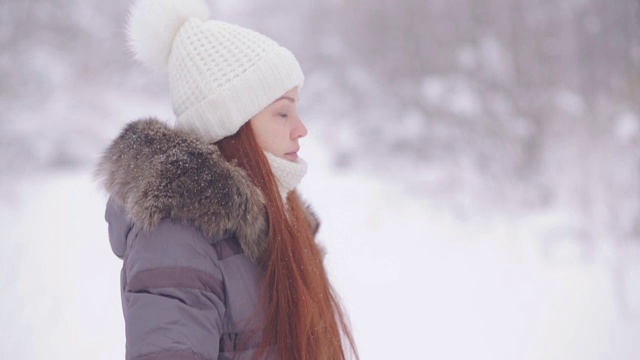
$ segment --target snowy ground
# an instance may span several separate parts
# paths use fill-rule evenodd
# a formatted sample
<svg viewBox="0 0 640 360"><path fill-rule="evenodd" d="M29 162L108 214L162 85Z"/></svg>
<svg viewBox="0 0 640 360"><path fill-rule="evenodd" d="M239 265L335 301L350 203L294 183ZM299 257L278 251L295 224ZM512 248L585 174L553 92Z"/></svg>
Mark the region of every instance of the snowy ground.
<svg viewBox="0 0 640 360"><path fill-rule="evenodd" d="M619 311L612 274L615 252L603 250L586 262L570 243L553 246L552 256L542 257L542 244L563 225L564 214L551 212L516 216L477 213L463 222L443 205L424 203L390 184L356 173L337 173L330 169L322 147L311 139L303 141L303 155L310 164L310 172L301 185L303 196L313 204L323 221L318 239L328 247L327 265L335 285L348 308L362 359L615 359L640 359L640 298L637 293L628 295L636 310L630 314ZM0 284L4 295L0 301L0 359L123 359L124 338L118 285L121 262L110 251L103 214L106 195L97 189L87 170L50 173L25 180L7 201L0 202L0 220L5 250L0 255ZM638 291L638 267L630 278L632 290Z"/></svg>

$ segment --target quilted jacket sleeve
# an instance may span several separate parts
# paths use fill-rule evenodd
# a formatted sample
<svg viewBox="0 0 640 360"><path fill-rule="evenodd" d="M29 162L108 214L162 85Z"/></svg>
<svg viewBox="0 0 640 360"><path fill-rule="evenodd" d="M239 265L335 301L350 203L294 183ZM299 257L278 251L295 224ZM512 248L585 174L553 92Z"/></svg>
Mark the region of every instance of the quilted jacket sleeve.
<svg viewBox="0 0 640 360"><path fill-rule="evenodd" d="M167 219L148 232L135 229L125 252L123 275L123 304L126 332L126 359L143 360L177 359L181 360L200 359L217 359L224 312L224 288L215 250L201 233L190 226Z"/></svg>

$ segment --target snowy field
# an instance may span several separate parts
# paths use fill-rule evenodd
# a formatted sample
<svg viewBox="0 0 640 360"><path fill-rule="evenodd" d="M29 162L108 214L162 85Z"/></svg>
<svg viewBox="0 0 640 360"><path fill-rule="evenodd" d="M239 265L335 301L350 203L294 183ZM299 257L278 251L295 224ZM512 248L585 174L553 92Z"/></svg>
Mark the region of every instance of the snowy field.
<svg viewBox="0 0 640 360"><path fill-rule="evenodd" d="M461 222L446 206L420 201L391 184L362 174L332 170L321 146L312 139L304 140L302 153L311 167L301 186L303 196L312 204L322 219L319 239L329 250L326 262L333 281L349 312L362 359L535 359L622 360L640 359L640 267L626 269L629 311L620 310L613 274L618 251L603 248L586 260L571 242L553 242L543 257L543 246L566 222L567 214L552 212L514 216L476 213ZM106 196L91 179L90 169L36 175L25 180L0 205L0 226L3 231L4 252L0 253L0 285L3 291L0 309L0 359L123 359L124 337L118 285L121 262L110 251L103 214ZM639 264L640 256L629 248L625 253Z"/></svg>

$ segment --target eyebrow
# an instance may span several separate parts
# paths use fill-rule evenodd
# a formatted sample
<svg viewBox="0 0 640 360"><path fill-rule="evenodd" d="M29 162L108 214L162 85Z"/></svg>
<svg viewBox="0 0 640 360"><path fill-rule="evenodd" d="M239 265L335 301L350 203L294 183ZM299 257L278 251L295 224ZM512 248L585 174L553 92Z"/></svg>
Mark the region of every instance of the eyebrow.
<svg viewBox="0 0 640 360"><path fill-rule="evenodd" d="M279 98L272 103L274 103L281 100L287 100L291 102L291 103L295 103L296 100L294 98L286 96L283 96Z"/></svg>

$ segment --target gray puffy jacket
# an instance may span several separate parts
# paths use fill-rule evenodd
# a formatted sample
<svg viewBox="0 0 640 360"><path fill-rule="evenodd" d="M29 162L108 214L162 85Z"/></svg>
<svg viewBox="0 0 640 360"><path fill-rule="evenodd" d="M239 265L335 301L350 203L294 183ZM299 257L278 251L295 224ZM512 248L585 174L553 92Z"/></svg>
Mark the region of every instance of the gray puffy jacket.
<svg viewBox="0 0 640 360"><path fill-rule="evenodd" d="M122 303L126 327L126 358L139 360L166 359L251 359L260 341L259 283L262 271L257 264L265 249L267 238L266 214L262 194L251 182L244 171L224 160L214 145L208 144L191 135L171 128L154 118L131 122L105 151L96 172L110 195L105 214L112 249L123 261L121 280ZM310 209L307 217L316 232L319 224Z"/></svg>

